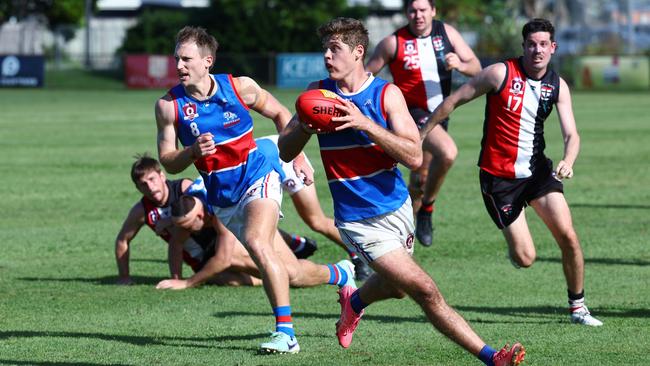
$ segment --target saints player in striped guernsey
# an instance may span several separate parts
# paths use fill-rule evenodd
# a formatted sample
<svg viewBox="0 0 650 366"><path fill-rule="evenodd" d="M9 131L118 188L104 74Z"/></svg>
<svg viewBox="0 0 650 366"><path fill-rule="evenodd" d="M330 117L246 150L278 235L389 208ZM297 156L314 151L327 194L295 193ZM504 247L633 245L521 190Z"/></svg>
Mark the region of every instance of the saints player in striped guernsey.
<svg viewBox="0 0 650 366"><path fill-rule="evenodd" d="M570 91L565 81L548 66L556 48L553 25L545 19L533 19L523 27L523 56L489 66L446 99L434 112L421 132L421 138L437 124L446 119L455 108L482 95L487 94L482 147L479 158L480 182L485 206L496 226L501 229L508 245L510 259L516 267L530 267L535 260L536 254L534 243L527 224L524 208L530 205L550 230L561 251L563 268L566 280L571 322L592 326L601 326L602 322L591 315L585 303L584 294L584 261L582 249L573 225L570 210L564 196L562 180L574 177L573 167L579 152L580 140L573 115ZM561 130L564 138L564 154L553 170L552 162L544 154L544 122L552 111L553 105L557 107Z"/></svg>
<svg viewBox="0 0 650 366"><path fill-rule="evenodd" d="M437 12L434 0L405 0L406 16L409 23L383 39L377 46L366 66L367 70L376 74L387 64L395 82L404 95L409 111L417 125L421 127L436 107L450 94L453 70L469 77L476 75L481 69L479 60L458 31L451 25L435 19ZM428 133L423 146L423 164L410 172L409 191L416 216L416 237L423 246L431 246L433 241L433 230L432 215L435 209L435 202L447 173L451 168L457 156L457 148L452 138L447 132L448 120L442 122Z"/></svg>

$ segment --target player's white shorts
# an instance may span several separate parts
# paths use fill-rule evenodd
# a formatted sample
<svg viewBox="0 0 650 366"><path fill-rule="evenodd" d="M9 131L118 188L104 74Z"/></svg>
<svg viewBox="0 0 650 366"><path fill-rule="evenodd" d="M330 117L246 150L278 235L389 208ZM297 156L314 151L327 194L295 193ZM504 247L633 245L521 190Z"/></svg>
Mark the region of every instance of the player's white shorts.
<svg viewBox="0 0 650 366"><path fill-rule="evenodd" d="M291 196L303 189L305 187L303 177L298 177L298 176L293 168L293 161L287 163L281 160L282 168L284 172L285 178L282 183L282 188ZM267 139L273 141L276 146L277 146L279 136L277 135L270 135L261 137L258 139ZM309 160L304 153L305 160L311 169L314 170Z"/></svg>
<svg viewBox="0 0 650 366"><path fill-rule="evenodd" d="M361 259L368 263L377 259L389 252L403 247L409 254L413 255L414 229L412 207L410 198L407 198L406 202L397 210L387 214L363 220L350 222L343 222L337 221L336 223L342 238L348 249L357 253Z"/></svg>
<svg viewBox="0 0 650 366"><path fill-rule="evenodd" d="M258 199L269 198L275 201L278 205L278 215L282 215L279 209L282 201L282 191L279 174L275 171L271 171L270 173L255 181L248 189L237 204L224 208L212 205L211 208L214 213L223 224L243 243L243 236L246 222L245 207L251 202Z"/></svg>

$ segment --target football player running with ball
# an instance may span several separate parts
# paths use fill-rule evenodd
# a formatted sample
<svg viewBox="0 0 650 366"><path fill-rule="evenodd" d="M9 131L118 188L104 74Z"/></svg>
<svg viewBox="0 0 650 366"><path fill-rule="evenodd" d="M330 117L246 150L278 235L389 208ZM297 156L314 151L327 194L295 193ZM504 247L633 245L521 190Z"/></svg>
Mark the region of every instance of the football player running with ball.
<svg viewBox="0 0 650 366"><path fill-rule="evenodd" d="M455 108L487 93L482 148L479 159L481 189L486 209L497 227L501 229L508 245L511 261L517 267L531 267L536 257L535 247L527 223L524 208L530 204L551 232L561 250L563 269L566 280L571 322L591 326L601 326L603 323L591 315L585 304L584 293L584 262L583 253L576 233L573 227L571 214L563 192L562 179L573 178L573 166L578 154L580 142L572 109L570 91L565 81L548 66L557 46L554 40L554 26L546 19L534 19L523 26L523 56L489 66L447 98L434 112L421 131L422 138L440 122L446 119ZM556 105L564 140L564 155L553 171L552 163L544 154L545 142L543 132L544 122Z"/></svg>
<svg viewBox="0 0 650 366"><path fill-rule="evenodd" d="M346 349L350 346L353 334L367 306L374 302L391 298L402 298L408 295L418 303L432 325L445 335L488 365L516 365L523 360L525 353L523 346L517 342L510 350L507 346L498 352L486 345L461 316L447 304L433 280L412 258L414 232L413 215L408 190L397 166L398 162L413 170L422 163L422 152L417 128L409 113L402 93L396 86L365 72L363 63L368 44L368 32L361 21L348 18L336 18L317 29L324 48L324 61L330 78L311 83L308 89L327 89L339 95L345 104L336 107L345 115L331 119L333 123L342 123L334 132L317 134L321 155L333 200L336 224L345 243L365 260L376 272L357 290L345 285L339 292L341 316L335 329L340 345ZM279 141L280 155L284 161L289 161L298 155L315 131L295 117L281 133Z"/></svg>

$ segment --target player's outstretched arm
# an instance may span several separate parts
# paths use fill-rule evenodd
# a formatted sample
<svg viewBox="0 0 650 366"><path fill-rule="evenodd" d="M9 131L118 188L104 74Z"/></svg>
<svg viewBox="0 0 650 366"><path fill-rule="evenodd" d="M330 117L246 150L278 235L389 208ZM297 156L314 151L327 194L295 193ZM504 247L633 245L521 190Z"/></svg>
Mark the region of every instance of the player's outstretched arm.
<svg viewBox="0 0 650 366"><path fill-rule="evenodd" d="M431 130L439 123L444 120L452 113L454 109L482 95L494 90L498 90L505 77L506 68L504 63L497 63L489 66L476 75L448 97L436 108L420 131L420 136L423 140Z"/></svg>
<svg viewBox="0 0 650 366"><path fill-rule="evenodd" d="M213 225L217 234L215 245L215 253L208 261L201 270L187 279L174 278L161 281L157 284L156 289L170 289L179 290L198 286L227 269L231 266L234 247L237 242L236 237L222 224L215 218L213 218Z"/></svg>
<svg viewBox="0 0 650 366"><path fill-rule="evenodd" d="M144 209L141 202L138 202L132 207L124 221L120 230L115 240L115 257L118 270L118 278L116 283L122 285L129 285L133 283L132 279L130 277L129 263L130 247L130 243L137 234L144 223L145 216Z"/></svg>
<svg viewBox="0 0 650 366"><path fill-rule="evenodd" d="M564 80L560 77L560 87L558 99L556 106L564 142L564 155L562 160L557 164L555 172L557 177L561 179L573 177L573 167L578 155L580 147L580 137L578 133L572 107L571 97L569 88Z"/></svg>

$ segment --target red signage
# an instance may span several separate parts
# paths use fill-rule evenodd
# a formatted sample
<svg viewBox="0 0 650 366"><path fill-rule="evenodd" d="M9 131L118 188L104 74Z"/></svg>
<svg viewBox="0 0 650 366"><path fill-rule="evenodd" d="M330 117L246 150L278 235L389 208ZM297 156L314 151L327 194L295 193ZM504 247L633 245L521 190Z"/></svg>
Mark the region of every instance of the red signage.
<svg viewBox="0 0 650 366"><path fill-rule="evenodd" d="M134 88L138 89L149 88L170 88L179 83L178 76L176 72L175 61L174 56L160 55L127 55L125 58L125 81L128 88Z"/></svg>

